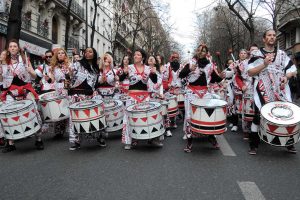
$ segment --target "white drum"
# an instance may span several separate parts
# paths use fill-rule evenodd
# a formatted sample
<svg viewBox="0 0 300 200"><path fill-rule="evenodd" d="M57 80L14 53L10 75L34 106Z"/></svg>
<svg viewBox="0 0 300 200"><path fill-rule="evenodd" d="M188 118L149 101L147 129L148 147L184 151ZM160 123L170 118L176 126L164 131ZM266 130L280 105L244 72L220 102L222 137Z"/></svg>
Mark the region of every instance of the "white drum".
<svg viewBox="0 0 300 200"><path fill-rule="evenodd" d="M222 100L216 99L196 99L192 101L191 102L191 131L194 133L199 134L210 135L223 134L226 130L226 126L227 106L227 102Z"/></svg>
<svg viewBox="0 0 300 200"><path fill-rule="evenodd" d="M39 96L39 103L41 108L42 114L42 118L44 122L55 122L64 120L69 118L69 112L68 105L69 107L69 102L66 97L61 96L57 96L55 92L49 92Z"/></svg>
<svg viewBox="0 0 300 200"><path fill-rule="evenodd" d="M271 145L278 146L289 146L294 144L298 142L300 134L299 135L300 125L300 107L295 104L288 102L283 102L278 101L274 102L271 102L264 105L261 109L261 117L259 133L260 138L265 142Z"/></svg>
<svg viewBox="0 0 300 200"><path fill-rule="evenodd" d="M168 101L156 98L152 98L151 97L150 102L156 102L160 103L162 107L161 112L162 110L162 115L165 116L168 114L168 103L169 105Z"/></svg>
<svg viewBox="0 0 300 200"><path fill-rule="evenodd" d="M166 94L165 97L168 102L168 113L169 117L176 117L178 113L178 106L177 97L174 95L170 94Z"/></svg>
<svg viewBox="0 0 300 200"><path fill-rule="evenodd" d="M161 108L161 104L157 102L144 102L146 103L141 103L133 105L127 107L126 110L128 116L129 124L129 131L131 135L132 138L140 140L156 138L164 134L165 130L164 126L162 113Z"/></svg>
<svg viewBox="0 0 300 200"><path fill-rule="evenodd" d="M123 105L122 101L118 100L104 100L104 108L107 125L106 130L108 132L114 132L122 129L123 125L123 118L124 116Z"/></svg>
<svg viewBox="0 0 300 200"><path fill-rule="evenodd" d="M69 106L70 110L70 116L73 123L73 128L75 133L78 134L84 134L95 133L100 131L106 128L106 121L104 113L104 104L102 100L85 100L87 101L76 102Z"/></svg>
<svg viewBox="0 0 300 200"><path fill-rule="evenodd" d="M126 102L132 99L131 98L129 95L125 94L119 94L121 95L117 95L114 99L117 99L123 102L124 106L126 106Z"/></svg>
<svg viewBox="0 0 300 200"><path fill-rule="evenodd" d="M254 115L255 114L254 103L253 94L244 94L243 97L243 105L242 107L243 111L242 113L244 122L245 121L253 121Z"/></svg>
<svg viewBox="0 0 300 200"><path fill-rule="evenodd" d="M15 140L25 138L29 136L34 134L40 130L41 126L41 125L38 120L35 107L33 101L29 100L23 100L19 101L16 101L8 103L2 105L0 109L0 117L6 139Z"/></svg>

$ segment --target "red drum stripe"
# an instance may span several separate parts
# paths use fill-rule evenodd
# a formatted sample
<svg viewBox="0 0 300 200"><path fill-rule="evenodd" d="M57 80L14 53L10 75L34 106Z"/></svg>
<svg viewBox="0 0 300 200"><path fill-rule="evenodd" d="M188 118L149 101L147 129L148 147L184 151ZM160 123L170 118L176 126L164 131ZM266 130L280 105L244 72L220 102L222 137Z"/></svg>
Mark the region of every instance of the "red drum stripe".
<svg viewBox="0 0 300 200"><path fill-rule="evenodd" d="M210 135L221 134L225 132L226 128L219 130L214 130L208 131L206 130L196 129L192 127L191 126L191 130L195 133L203 134L206 135Z"/></svg>
<svg viewBox="0 0 300 200"><path fill-rule="evenodd" d="M196 124L199 125L222 125L226 123L226 120L225 120L214 122L199 121L194 119L191 119L191 122Z"/></svg>

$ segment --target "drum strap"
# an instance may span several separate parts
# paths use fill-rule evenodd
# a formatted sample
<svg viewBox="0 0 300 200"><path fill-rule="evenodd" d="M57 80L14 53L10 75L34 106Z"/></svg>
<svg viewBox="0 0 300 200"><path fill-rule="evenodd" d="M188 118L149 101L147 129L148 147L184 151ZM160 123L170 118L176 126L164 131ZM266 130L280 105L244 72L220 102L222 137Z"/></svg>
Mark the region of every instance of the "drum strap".
<svg viewBox="0 0 300 200"><path fill-rule="evenodd" d="M207 86L196 86L188 85L188 88L192 90L193 92L194 93L198 95L200 99L205 95L208 89Z"/></svg>
<svg viewBox="0 0 300 200"><path fill-rule="evenodd" d="M148 96L149 98L149 92L146 91L134 92L129 91L129 96L133 98L139 103L143 102Z"/></svg>
<svg viewBox="0 0 300 200"><path fill-rule="evenodd" d="M7 90L2 93L2 97L0 98L5 101L8 94L12 96L13 98L19 97L23 96L21 97L26 97L27 93L27 92L31 92L34 95L35 99L39 99L39 97L37 93L35 91L30 83L27 83L27 84L23 86L11 85L8 90ZM17 96L13 95L12 95L11 90L18 90L18 94Z"/></svg>

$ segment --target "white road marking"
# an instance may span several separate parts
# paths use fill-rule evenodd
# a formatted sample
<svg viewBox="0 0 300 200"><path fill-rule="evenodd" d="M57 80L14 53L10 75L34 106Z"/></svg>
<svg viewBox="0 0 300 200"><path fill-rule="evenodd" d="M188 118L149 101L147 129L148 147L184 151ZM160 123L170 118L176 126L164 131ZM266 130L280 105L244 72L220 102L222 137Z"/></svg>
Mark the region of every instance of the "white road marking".
<svg viewBox="0 0 300 200"><path fill-rule="evenodd" d="M265 198L259 189L257 185L253 182L239 182L239 181L237 182L245 198L245 200L266 200Z"/></svg>
<svg viewBox="0 0 300 200"><path fill-rule="evenodd" d="M217 135L216 138L218 142L223 155L226 156L236 156L235 152L232 149L223 135Z"/></svg>

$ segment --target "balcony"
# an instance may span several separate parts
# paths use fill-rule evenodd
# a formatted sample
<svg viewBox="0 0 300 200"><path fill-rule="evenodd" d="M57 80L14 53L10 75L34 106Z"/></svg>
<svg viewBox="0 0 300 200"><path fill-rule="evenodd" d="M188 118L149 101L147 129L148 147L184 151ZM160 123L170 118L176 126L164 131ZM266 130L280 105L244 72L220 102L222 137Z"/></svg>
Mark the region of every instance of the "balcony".
<svg viewBox="0 0 300 200"><path fill-rule="evenodd" d="M84 19L85 16L84 9L82 6L80 6L76 0L73 0L71 6L71 11L75 14L82 19ZM59 0L65 7L66 5L66 9L68 7L69 1L70 0Z"/></svg>
<svg viewBox="0 0 300 200"><path fill-rule="evenodd" d="M31 27L31 12L26 12L28 13L22 13L22 23L21 25L22 29L30 31Z"/></svg>
<svg viewBox="0 0 300 200"><path fill-rule="evenodd" d="M45 38L48 38L49 36L49 25L47 20L42 21L42 20L39 19L37 23L37 34Z"/></svg>

